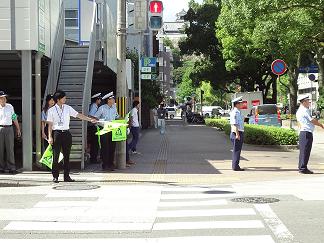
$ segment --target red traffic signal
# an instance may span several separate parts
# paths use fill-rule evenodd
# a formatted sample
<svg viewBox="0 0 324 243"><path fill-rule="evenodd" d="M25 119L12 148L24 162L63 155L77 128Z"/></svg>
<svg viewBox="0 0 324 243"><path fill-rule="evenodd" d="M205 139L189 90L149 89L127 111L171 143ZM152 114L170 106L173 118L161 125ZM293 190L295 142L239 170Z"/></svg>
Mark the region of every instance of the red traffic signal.
<svg viewBox="0 0 324 243"><path fill-rule="evenodd" d="M151 1L150 4L149 9L151 14L158 14L162 13L163 9L163 5L162 1Z"/></svg>

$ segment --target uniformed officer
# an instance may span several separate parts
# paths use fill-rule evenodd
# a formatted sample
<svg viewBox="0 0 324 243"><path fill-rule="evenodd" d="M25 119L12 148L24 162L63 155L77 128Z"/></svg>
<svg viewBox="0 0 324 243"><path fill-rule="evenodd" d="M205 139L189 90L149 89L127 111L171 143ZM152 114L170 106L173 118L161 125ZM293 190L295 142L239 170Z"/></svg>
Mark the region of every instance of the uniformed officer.
<svg viewBox="0 0 324 243"><path fill-rule="evenodd" d="M0 91L0 173L4 173L7 168L9 171L9 173L14 174L17 172L16 170L14 154L14 131L12 127L13 122L16 127L17 136L21 138L21 133L19 124L12 105L7 103L7 95L4 91ZM6 153L6 159L5 156L5 151Z"/></svg>
<svg viewBox="0 0 324 243"><path fill-rule="evenodd" d="M90 147L90 163L94 163L93 164L97 163L97 159L99 147L97 135L96 134L97 130L95 125L91 124L89 124L88 127L88 135ZM97 111L100 105L102 100L101 93L97 93L90 98L92 98L92 102L90 106L89 115L90 117L95 118L95 114Z"/></svg>
<svg viewBox="0 0 324 243"><path fill-rule="evenodd" d="M235 171L244 171L244 169L240 168L239 164L240 160L240 156L243 144L244 134L244 121L241 113L240 110L242 107L242 101L243 103L242 97L239 97L232 100L233 105L233 109L230 113L230 119L231 131L230 138L233 145L232 164L232 169Z"/></svg>
<svg viewBox="0 0 324 243"><path fill-rule="evenodd" d="M103 162L102 167L103 170L108 171L114 171L115 166L114 165L114 159L116 143L112 141L112 133L110 132L105 134L100 137L101 147L101 158ZM118 118L119 118L119 114L118 114L115 102L115 98L113 94L113 92L107 94L101 99L103 99L105 104L99 107L98 111L95 113L95 117L102 121L112 121Z"/></svg>
<svg viewBox="0 0 324 243"><path fill-rule="evenodd" d="M52 168L53 182L58 184L59 170L58 162L61 149L64 157L64 182L71 182L75 181L69 176L70 170L70 164L69 160L70 156L70 152L72 144L72 136L69 130L70 116L79 118L79 119L95 123L97 122L96 119L88 117L78 112L70 106L65 104L66 102L66 95L64 91L58 90L54 95L54 99L56 104L48 110L47 118L48 124L49 122L48 133L49 137L48 142L53 145L53 161Z"/></svg>
<svg viewBox="0 0 324 243"><path fill-rule="evenodd" d="M303 95L298 99L300 102L300 106L296 114L296 118L300 125L299 144L300 149L299 162L299 172L303 174L313 174L313 171L309 170L307 166L309 160L312 147L313 139L313 133L315 125L319 126L324 129L324 126L316 119L311 117L311 113L309 108L310 106L310 95Z"/></svg>

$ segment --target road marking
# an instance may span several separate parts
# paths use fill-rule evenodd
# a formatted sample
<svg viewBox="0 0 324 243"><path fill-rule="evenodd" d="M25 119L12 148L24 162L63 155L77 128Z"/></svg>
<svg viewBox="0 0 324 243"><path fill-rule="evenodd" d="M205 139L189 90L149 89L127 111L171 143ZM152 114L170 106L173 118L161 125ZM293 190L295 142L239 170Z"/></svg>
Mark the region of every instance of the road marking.
<svg viewBox="0 0 324 243"><path fill-rule="evenodd" d="M88 232L95 231L150 231L152 228L152 223L138 223L140 222L132 223L113 223L109 222L105 223L90 223L68 222L44 222L22 221L14 221L16 222L11 222L3 229L7 231L11 230L22 231L81 231L90 231Z"/></svg>
<svg viewBox="0 0 324 243"><path fill-rule="evenodd" d="M256 215L256 213L254 209L250 208L228 208L224 209L210 209L204 210L206 209L188 210L176 210L160 211L157 213L157 217L160 218L169 218L188 217L205 217L210 216L208 217L219 216L223 216L244 215Z"/></svg>
<svg viewBox="0 0 324 243"><path fill-rule="evenodd" d="M191 192L189 191L196 192L200 192L217 191L229 191L232 189L230 188L220 188L202 187L169 187L167 188L163 188L162 192Z"/></svg>
<svg viewBox="0 0 324 243"><path fill-rule="evenodd" d="M260 214L263 218L267 225L271 230L275 236L279 243L289 243L294 242L294 238L290 231L287 228L274 212L268 204L256 204L254 205L256 209Z"/></svg>
<svg viewBox="0 0 324 243"><path fill-rule="evenodd" d="M228 203L226 199L218 199L220 200L216 200L198 201L193 201L175 202L161 202L159 203L159 207L177 207L194 206L206 206L223 205L227 205Z"/></svg>
<svg viewBox="0 0 324 243"><path fill-rule="evenodd" d="M268 235L260 235L256 236L201 236L179 237L155 238L121 238L91 239L59 239L60 243L86 243L90 242L95 243L105 243L109 242L120 243L175 243L173 242L182 243L197 243L195 242L212 243L218 242L225 243L238 243L236 242L245 243L275 243L272 238ZM1 243L44 243L42 242L49 243L57 243L58 239L0 239Z"/></svg>
<svg viewBox="0 0 324 243"><path fill-rule="evenodd" d="M239 229L254 228L264 228L264 227L263 223L259 220L244 220L240 221L208 221L186 222L171 222L155 223L153 227L153 231L168 230L186 230L191 229L189 230L208 229L236 229L241 228Z"/></svg>
<svg viewBox="0 0 324 243"><path fill-rule="evenodd" d="M223 193L225 194L161 194L161 200L170 200L185 199L189 200L202 199L208 199L224 197L234 196L238 195L235 193L231 194L227 194Z"/></svg>

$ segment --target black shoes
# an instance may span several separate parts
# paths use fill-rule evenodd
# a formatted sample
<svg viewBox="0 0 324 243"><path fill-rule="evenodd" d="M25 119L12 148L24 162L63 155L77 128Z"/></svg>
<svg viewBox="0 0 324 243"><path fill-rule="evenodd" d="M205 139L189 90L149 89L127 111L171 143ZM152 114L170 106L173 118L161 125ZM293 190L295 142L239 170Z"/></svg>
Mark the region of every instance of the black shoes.
<svg viewBox="0 0 324 243"><path fill-rule="evenodd" d="M308 169L300 171L299 172L299 173L304 174L314 174L314 172Z"/></svg>
<svg viewBox="0 0 324 243"><path fill-rule="evenodd" d="M0 170L0 174L5 173L5 170Z"/></svg>
<svg viewBox="0 0 324 243"><path fill-rule="evenodd" d="M245 169L239 167L234 169L232 170L234 171L245 171Z"/></svg>
<svg viewBox="0 0 324 243"><path fill-rule="evenodd" d="M9 170L9 174L10 174L14 175L18 173L18 171L16 170Z"/></svg>
<svg viewBox="0 0 324 243"><path fill-rule="evenodd" d="M53 182L55 183L59 183L59 182L58 178L53 178Z"/></svg>
<svg viewBox="0 0 324 243"><path fill-rule="evenodd" d="M64 182L75 182L75 180L69 177L65 178L64 177Z"/></svg>

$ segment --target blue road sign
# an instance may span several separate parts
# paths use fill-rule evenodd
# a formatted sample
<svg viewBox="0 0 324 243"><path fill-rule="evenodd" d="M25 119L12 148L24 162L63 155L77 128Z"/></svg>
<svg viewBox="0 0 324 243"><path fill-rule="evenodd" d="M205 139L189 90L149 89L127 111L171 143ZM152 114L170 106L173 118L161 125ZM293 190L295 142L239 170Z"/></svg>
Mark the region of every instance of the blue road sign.
<svg viewBox="0 0 324 243"><path fill-rule="evenodd" d="M314 74L311 74L308 76L309 80L314 81L316 80L316 78Z"/></svg>
<svg viewBox="0 0 324 243"><path fill-rule="evenodd" d="M157 62L157 58L155 57L142 57L141 60L141 67L156 67Z"/></svg>
<svg viewBox="0 0 324 243"><path fill-rule="evenodd" d="M318 66L316 65L308 65L310 66L303 67L299 67L299 72L302 73L318 73L319 71Z"/></svg>
<svg viewBox="0 0 324 243"><path fill-rule="evenodd" d="M284 61L280 59L275 60L272 64L271 67L272 72L277 75L281 75L285 73L287 69L287 67Z"/></svg>

